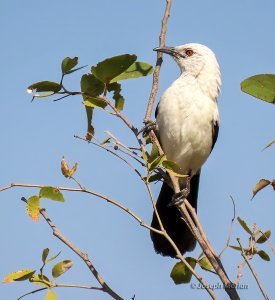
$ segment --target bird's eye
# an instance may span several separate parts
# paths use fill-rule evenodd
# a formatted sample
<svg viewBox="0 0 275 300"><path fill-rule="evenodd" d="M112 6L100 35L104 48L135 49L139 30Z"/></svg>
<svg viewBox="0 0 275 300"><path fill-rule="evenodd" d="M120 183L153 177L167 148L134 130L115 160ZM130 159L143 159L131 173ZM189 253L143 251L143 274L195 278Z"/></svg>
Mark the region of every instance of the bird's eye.
<svg viewBox="0 0 275 300"><path fill-rule="evenodd" d="M191 56L194 54L194 51L190 49L187 49L185 52L186 55L190 57Z"/></svg>

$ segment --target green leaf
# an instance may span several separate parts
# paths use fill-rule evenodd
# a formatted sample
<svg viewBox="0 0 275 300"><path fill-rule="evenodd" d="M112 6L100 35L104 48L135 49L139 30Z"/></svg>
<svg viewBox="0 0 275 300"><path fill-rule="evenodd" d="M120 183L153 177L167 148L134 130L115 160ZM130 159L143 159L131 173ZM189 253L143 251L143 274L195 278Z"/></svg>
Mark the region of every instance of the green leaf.
<svg viewBox="0 0 275 300"><path fill-rule="evenodd" d="M38 274L33 275L30 279L29 277L29 280L31 283L40 285L45 287L49 287L51 284L50 280L44 275Z"/></svg>
<svg viewBox="0 0 275 300"><path fill-rule="evenodd" d="M119 75L111 80L111 82L115 82L119 81L124 80L141 77L142 76L147 76L151 74L154 70L152 66L144 62L135 62L124 72Z"/></svg>
<svg viewBox="0 0 275 300"><path fill-rule="evenodd" d="M44 265L46 262L46 260L48 256L50 250L48 249L50 248L45 248L42 253L42 261Z"/></svg>
<svg viewBox="0 0 275 300"><path fill-rule="evenodd" d="M270 257L269 256L265 251L261 250L257 251L256 254L258 254L262 259L266 261L270 261Z"/></svg>
<svg viewBox="0 0 275 300"><path fill-rule="evenodd" d="M188 175L182 174L182 170L181 169L175 162L168 160L166 160L162 162L162 166L164 167L167 172L177 177L188 177Z"/></svg>
<svg viewBox="0 0 275 300"><path fill-rule="evenodd" d="M204 258L201 258L198 262L201 267L202 268L208 271L211 271L213 268L212 264L210 262L207 257L202 257Z"/></svg>
<svg viewBox="0 0 275 300"><path fill-rule="evenodd" d="M40 215L40 200L39 196L35 195L36 196L31 196L27 201L27 205L26 210L27 208L27 213L32 220L35 221L39 221Z"/></svg>
<svg viewBox="0 0 275 300"><path fill-rule="evenodd" d="M52 275L55 279L56 278L60 276L67 271L72 267L73 263L71 260L66 260L62 261L56 264L52 269Z"/></svg>
<svg viewBox="0 0 275 300"><path fill-rule="evenodd" d="M158 148L155 142L152 146L152 147L149 159L148 158L148 163L152 163L158 156L159 158L159 153Z"/></svg>
<svg viewBox="0 0 275 300"><path fill-rule="evenodd" d="M105 109L107 105L107 104L103 99L99 98L95 98L87 96L87 97L84 98L83 104L86 106L94 108L97 107Z"/></svg>
<svg viewBox="0 0 275 300"><path fill-rule="evenodd" d="M242 91L251 95L255 97L270 103L275 103L275 74L259 74L248 78L241 82L241 89Z"/></svg>
<svg viewBox="0 0 275 300"><path fill-rule="evenodd" d="M177 263L176 263L171 272L170 276L173 280L175 284L189 283L191 281L192 273L186 266L183 262L179 262ZM192 257L186 257L186 261L190 264L190 266L194 269L196 265L196 259L195 259Z"/></svg>
<svg viewBox="0 0 275 300"><path fill-rule="evenodd" d="M111 83L112 79L113 79L127 70L136 60L137 59L136 55L124 54L122 55L116 56L103 60L105 61L99 62L95 67L94 65L91 69L92 72L97 78L106 83Z"/></svg>
<svg viewBox="0 0 275 300"><path fill-rule="evenodd" d="M105 85L107 86L108 93L109 92L113 92L113 98L115 101L115 107L120 111L122 111L124 107L124 97L120 94L121 90L121 85L119 83L115 82L113 83Z"/></svg>
<svg viewBox="0 0 275 300"><path fill-rule="evenodd" d="M67 58L63 59L61 66L63 76L64 74L68 74L68 72L72 70L78 63L78 57L71 58L69 57L65 57Z"/></svg>
<svg viewBox="0 0 275 300"><path fill-rule="evenodd" d="M82 94L83 93L84 93L83 98L85 99L86 96L97 96L101 95L104 92L105 86L106 85L92 74L84 74L81 79L81 84L80 82Z"/></svg>
<svg viewBox="0 0 275 300"><path fill-rule="evenodd" d="M155 174L149 177L148 183L149 181L150 183L153 182L161 180L163 178L161 174L160 173L156 173L158 174Z"/></svg>
<svg viewBox="0 0 275 300"><path fill-rule="evenodd" d="M52 92L56 93L60 91L62 87L61 86L59 83L48 81L40 81L42 82L38 82L31 85L27 88L28 93L39 92Z"/></svg>
<svg viewBox="0 0 275 300"><path fill-rule="evenodd" d="M149 162L147 167L149 172L150 172L159 167L166 158L167 157L163 154L159 156L151 163L150 164Z"/></svg>
<svg viewBox="0 0 275 300"><path fill-rule="evenodd" d="M39 197L41 198L45 198L56 201L64 202L64 198L63 195L58 188L49 186L48 186L40 189Z"/></svg>
<svg viewBox="0 0 275 300"><path fill-rule="evenodd" d="M251 199L252 200L257 193L261 190L267 186L271 184L271 182L269 180L265 179L260 179L258 183L255 186L252 191L253 195Z"/></svg>
<svg viewBox="0 0 275 300"><path fill-rule="evenodd" d="M61 251L59 252L55 255L47 260L46 263L48 263L52 261L58 257L60 255Z"/></svg>
<svg viewBox="0 0 275 300"><path fill-rule="evenodd" d="M229 245L229 247L233 249L238 251L242 251L242 248L238 246Z"/></svg>
<svg viewBox="0 0 275 300"><path fill-rule="evenodd" d="M237 219L240 224L245 231L251 235L254 234L252 232L247 225L246 222L239 217L237 217Z"/></svg>
<svg viewBox="0 0 275 300"><path fill-rule="evenodd" d="M271 235L271 231L269 230L268 230L262 234L256 241L256 243L259 243L260 244L264 243L269 239Z"/></svg>
<svg viewBox="0 0 275 300"><path fill-rule="evenodd" d="M45 300L57 300L57 297L55 293L52 289L48 289L48 291L45 297Z"/></svg>
<svg viewBox="0 0 275 300"><path fill-rule="evenodd" d="M92 124L92 120L94 108L93 108L89 106L85 106L86 113L87 117L87 128L86 139L87 141L91 141L94 136L95 132L94 128Z"/></svg>
<svg viewBox="0 0 275 300"><path fill-rule="evenodd" d="M9 274L4 278L3 283L5 283L17 281L22 281L27 280L32 277L35 272L35 270L25 269L24 270L20 270Z"/></svg>

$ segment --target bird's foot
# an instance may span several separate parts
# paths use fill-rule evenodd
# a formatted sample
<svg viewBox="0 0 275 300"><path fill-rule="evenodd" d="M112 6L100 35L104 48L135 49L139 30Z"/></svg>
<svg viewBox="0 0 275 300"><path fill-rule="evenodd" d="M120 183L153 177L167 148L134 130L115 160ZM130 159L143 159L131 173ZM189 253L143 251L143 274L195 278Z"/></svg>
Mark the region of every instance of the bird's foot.
<svg viewBox="0 0 275 300"><path fill-rule="evenodd" d="M189 194L189 189L186 188L184 189L179 192L174 194L171 201L168 205L168 207L176 205L179 205L183 203L184 199L186 199L186 198Z"/></svg>
<svg viewBox="0 0 275 300"><path fill-rule="evenodd" d="M184 201L188 196L190 192L190 176L186 177L186 187L179 192L174 194L171 201L168 205L168 206L179 205L183 203Z"/></svg>
<svg viewBox="0 0 275 300"><path fill-rule="evenodd" d="M143 137L147 136L150 132L152 129L156 134L158 131L158 127L155 121L150 121L152 120L145 122L145 126L140 129L138 133L139 135L141 132Z"/></svg>

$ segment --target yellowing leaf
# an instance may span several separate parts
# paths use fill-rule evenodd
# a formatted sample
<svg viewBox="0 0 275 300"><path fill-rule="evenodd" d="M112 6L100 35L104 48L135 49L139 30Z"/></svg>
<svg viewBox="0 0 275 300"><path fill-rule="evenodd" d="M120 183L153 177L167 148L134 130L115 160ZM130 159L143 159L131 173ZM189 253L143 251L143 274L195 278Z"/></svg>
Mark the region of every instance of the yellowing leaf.
<svg viewBox="0 0 275 300"><path fill-rule="evenodd" d="M27 202L27 212L30 218L34 221L39 221L40 215L40 200L39 196L35 195L30 197Z"/></svg>
<svg viewBox="0 0 275 300"><path fill-rule="evenodd" d="M45 297L45 300L57 300L57 297L55 293L52 289L48 289L48 291Z"/></svg>
<svg viewBox="0 0 275 300"><path fill-rule="evenodd" d="M61 275L67 271L72 267L73 263L71 260L66 260L62 261L56 264L52 269L52 276L55 278L59 277Z"/></svg>
<svg viewBox="0 0 275 300"><path fill-rule="evenodd" d="M59 189L55 187L48 186L40 189L39 197L41 198L45 198L56 201L64 202L64 198L62 194L59 190Z"/></svg>
<svg viewBox="0 0 275 300"><path fill-rule="evenodd" d="M253 196L251 200L252 200L257 193L261 190L267 186L271 184L271 182L269 180L265 179L260 179L258 183L255 186L252 191L253 192Z"/></svg>
<svg viewBox="0 0 275 300"><path fill-rule="evenodd" d="M166 160L162 162L162 166L164 167L167 172L177 177L187 177L189 176L181 173L182 171L180 167L174 162L169 160Z"/></svg>
<svg viewBox="0 0 275 300"><path fill-rule="evenodd" d="M11 273L4 278L3 283L5 283L17 281L23 281L29 279L35 272L35 270L26 269L22 269L24 270L21 270Z"/></svg>
<svg viewBox="0 0 275 300"><path fill-rule="evenodd" d="M210 262L207 257L202 257L204 258L201 258L198 262L200 266L204 269L208 271L211 271L213 268L212 264Z"/></svg>
<svg viewBox="0 0 275 300"><path fill-rule="evenodd" d="M49 287L51 284L50 280L44 275L38 274L33 275L30 279L29 277L29 280L31 283L40 285L45 287Z"/></svg>

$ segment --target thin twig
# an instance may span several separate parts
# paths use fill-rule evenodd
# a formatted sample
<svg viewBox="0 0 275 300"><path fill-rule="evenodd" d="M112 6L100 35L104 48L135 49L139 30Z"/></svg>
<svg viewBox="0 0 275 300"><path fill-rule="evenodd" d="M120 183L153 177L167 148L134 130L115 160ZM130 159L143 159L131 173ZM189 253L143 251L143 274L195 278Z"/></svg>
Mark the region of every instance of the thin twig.
<svg viewBox="0 0 275 300"><path fill-rule="evenodd" d="M269 300L269 298L264 289L257 274L250 263L248 258L247 257L245 253L245 251L241 243L240 238L237 238L237 242L238 242L240 246L242 251L241 253L254 277L261 292L265 300Z"/></svg>
<svg viewBox="0 0 275 300"><path fill-rule="evenodd" d="M140 151L140 149L138 148L129 147L125 145L115 136L110 132L109 131L105 131L105 133L109 135L115 142L116 144L120 146L126 150L139 158L143 157L138 153L135 151L133 150L137 150ZM144 167L144 164L140 161L138 162L142 163Z"/></svg>
<svg viewBox="0 0 275 300"><path fill-rule="evenodd" d="M186 266L197 279L204 287L209 294L214 300L217 299L214 292L209 287L209 286L202 277L202 276L197 273L187 261L184 257L180 252L178 248L174 242L168 234L164 228L158 212L156 208L155 203L150 185L147 181L145 183L154 209L161 231L161 233L167 240L171 245L175 251L176 253L176 257L180 259Z"/></svg>
<svg viewBox="0 0 275 300"><path fill-rule="evenodd" d="M57 189L62 191L77 192L81 192L93 195L106 201L116 206L127 213L135 219L141 226L153 231L154 231L159 234L162 234L162 232L152 227L147 224L140 218L129 209L116 201L106 196L93 191L85 188L84 187L80 188L59 187L56 187ZM6 186L2 188L0 188L0 192L15 187L37 188L41 188L46 187L46 185L32 184L17 183L13 183L8 186Z"/></svg>
<svg viewBox="0 0 275 300"><path fill-rule="evenodd" d="M227 241L224 247L220 253L219 256L220 259L221 257L224 252L229 246L232 233L234 221L235 221L235 217L236 213L235 204L234 200L232 196L229 197L231 198L233 205L233 216L230 223L230 226L228 234Z"/></svg>
<svg viewBox="0 0 275 300"><path fill-rule="evenodd" d="M40 213L51 228L53 232L53 235L57 237L59 239L66 245L82 259L88 267L96 279L102 287L103 291L107 293L112 297L117 300L124 300L117 293L113 291L103 278L98 272L91 261L88 257L88 255L82 252L73 244L66 238L64 236L49 217L46 212L46 211L44 208L40 209Z"/></svg>
<svg viewBox="0 0 275 300"><path fill-rule="evenodd" d="M238 265L237 268L237 276L235 281L234 282L234 283L236 286L239 282L242 276L243 276L242 271L244 267L246 264L246 260L242 260L244 261Z"/></svg>
<svg viewBox="0 0 275 300"><path fill-rule="evenodd" d="M51 286L52 288L63 287L79 288L86 289L90 289L102 291L104 292L103 288L101 287L89 286L73 284L52 284ZM49 289L46 287L42 288L39 289L35 290L34 290L23 295L16 299L19 300L27 296L41 291Z"/></svg>
<svg viewBox="0 0 275 300"><path fill-rule="evenodd" d="M76 135L74 137L78 139L82 140L89 143L90 144L92 144L103 149L117 157L128 165L140 178L141 179L143 178L141 174L129 161L122 157L112 150L106 147L105 146L93 141L94 140L88 141L84 138L80 137Z"/></svg>
<svg viewBox="0 0 275 300"><path fill-rule="evenodd" d="M187 215L188 221L191 225L195 233L195 236L203 250L206 256L224 285L225 290L231 299L240 299L237 293L236 288L234 288L234 283L232 283L228 277L224 268L219 258L216 254L205 233L202 227L194 208L190 204L185 198L184 203L188 209L188 212L184 211L181 213ZM180 205L180 211L185 208L183 205ZM190 212L192 217L193 218L189 219L190 215L187 213ZM198 232L193 227L194 224L196 228L197 226Z"/></svg>
<svg viewBox="0 0 275 300"><path fill-rule="evenodd" d="M157 52L157 59L153 75L153 82L151 91L149 99L145 116L144 121L145 123L149 121L151 118L152 111L155 99L157 94L158 88L159 75L162 62L162 54L161 52ZM165 46L165 40L167 29L167 24L170 13L172 2L172 0L166 0L166 5L164 15L162 20L161 31L159 38L159 46L161 47Z"/></svg>

